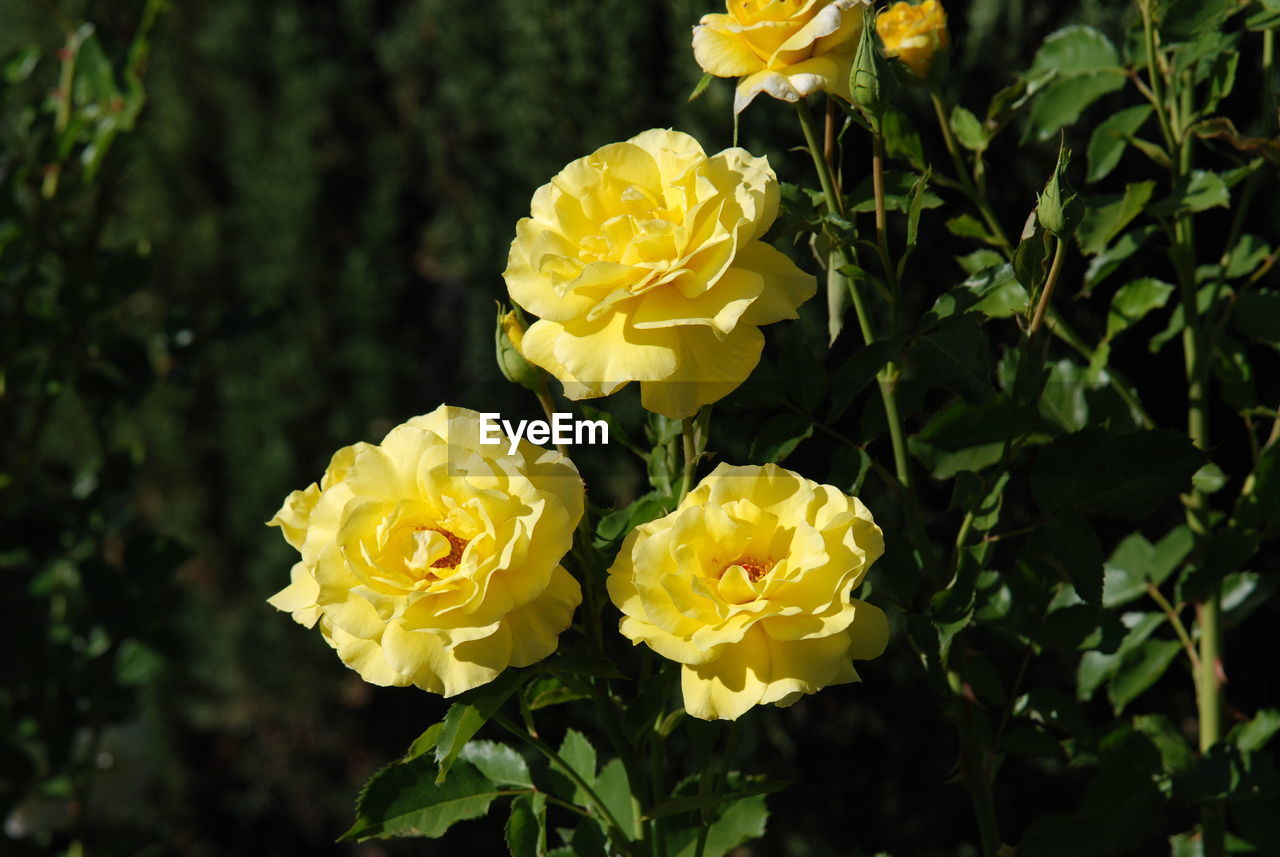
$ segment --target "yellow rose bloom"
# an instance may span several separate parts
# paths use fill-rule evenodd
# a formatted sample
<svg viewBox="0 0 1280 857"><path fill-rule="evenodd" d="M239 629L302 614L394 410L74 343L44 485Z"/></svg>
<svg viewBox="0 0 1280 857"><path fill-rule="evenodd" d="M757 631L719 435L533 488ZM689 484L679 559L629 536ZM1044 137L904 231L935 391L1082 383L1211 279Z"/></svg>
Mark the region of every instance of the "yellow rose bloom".
<svg viewBox="0 0 1280 857"><path fill-rule="evenodd" d="M759 239L777 217L780 187L767 161L736 147L708 157L694 138L681 132L654 129L574 161L534 194L530 217L519 220L504 276L512 300L539 319L524 332L520 347L526 359L558 377L571 399L607 396L632 381L640 382L644 407L674 419L690 416L701 406L718 400L742 383L758 363L764 340L758 326L797 317L796 308L815 293L816 282L782 253Z"/></svg>
<svg viewBox="0 0 1280 857"><path fill-rule="evenodd" d="M756 704L787 705L826 686L860 680L851 661L877 657L887 645L887 619L879 607L849 597L883 549L882 533L861 501L775 465L737 467L721 464L690 493L672 514L638 527L627 536L609 573L607 587L613 603L622 611L621 634L682 665L682 688L686 713L702 719L735 719Z"/></svg>
<svg viewBox="0 0 1280 857"><path fill-rule="evenodd" d="M916 76L922 79L928 78L935 55L939 50L946 49L949 42L945 12L938 0L926 0L918 5L912 5L904 0L900 0L878 15L876 22L876 29L888 56L897 58L907 65Z"/></svg>
<svg viewBox="0 0 1280 857"><path fill-rule="evenodd" d="M741 112L761 92L792 103L822 89L849 101L849 77L862 29L862 0L726 0L726 14L705 14L693 31L693 48L696 60L703 70L717 77L741 77L735 95L734 113Z"/></svg>
<svg viewBox="0 0 1280 857"><path fill-rule="evenodd" d="M508 442L481 445L478 413L466 409L443 406L393 429L380 444L357 443L336 452L320 483L292 493L271 522L302 556L292 570L292 583L268 601L308 628L316 624L343 661L373 685L410 685L449 697L488 682L509 666L527 666L551 654L582 598L579 585L558 562L570 548L576 524L583 514L584 488L575 468L565 457L521 441L516 454L507 454Z"/></svg>

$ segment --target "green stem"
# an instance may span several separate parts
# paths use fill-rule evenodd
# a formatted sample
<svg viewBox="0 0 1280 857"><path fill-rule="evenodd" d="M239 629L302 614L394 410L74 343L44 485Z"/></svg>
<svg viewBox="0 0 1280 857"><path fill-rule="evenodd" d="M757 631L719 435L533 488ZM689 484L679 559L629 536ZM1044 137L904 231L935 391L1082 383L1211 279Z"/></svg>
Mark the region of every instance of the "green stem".
<svg viewBox="0 0 1280 857"><path fill-rule="evenodd" d="M1206 340L1198 305L1195 272L1195 242L1191 214L1183 213L1175 220L1172 252L1186 323L1183 332L1184 363L1188 385L1188 435L1198 449L1209 450L1208 388L1210 355L1205 348ZM1222 643L1220 585L1214 585L1197 611L1199 627L1199 669L1196 683L1200 750L1207 753L1222 737L1222 689L1219 677ZM1221 806L1205 805L1200 816L1205 857L1223 857L1225 853L1225 816ZM1197 556L1204 562L1209 532L1208 501L1203 491L1194 487L1186 501L1188 523L1197 541ZM1174 182L1191 173L1194 137L1178 124L1174 129L1181 134L1179 156L1172 170ZM1193 83L1187 75L1180 78L1181 90L1176 93L1184 123L1188 121L1192 111ZM1149 13L1145 13L1145 23L1150 31Z"/></svg>
<svg viewBox="0 0 1280 857"><path fill-rule="evenodd" d="M1062 264L1065 258L1067 242L1061 239L1057 239L1055 252L1051 266L1032 319L1028 334L1028 340L1034 339L1043 324L1054 291L1060 276Z"/></svg>
<svg viewBox="0 0 1280 857"><path fill-rule="evenodd" d="M730 724L724 752L718 777L712 774L709 786L709 791L718 797L726 779L731 758L736 746L738 726L738 720L733 720ZM698 837L695 848L694 857L704 857L709 831L712 822L711 809L703 810L703 822L699 829ZM704 768L701 788L706 789L708 785L709 760Z"/></svg>
<svg viewBox="0 0 1280 857"><path fill-rule="evenodd" d="M1148 75L1155 102L1155 111L1160 129L1168 149L1171 154L1175 151L1175 141L1166 112L1168 106L1163 97L1163 78L1159 71L1156 54L1155 35L1152 17L1151 0L1138 0L1143 22Z"/></svg>
<svg viewBox="0 0 1280 857"><path fill-rule="evenodd" d="M833 213L843 216L845 212L843 201L836 188L831 166L824 156L823 144L819 139L810 108L805 99L796 102L797 111L803 135L818 174L820 183L829 208Z"/></svg>
<svg viewBox="0 0 1280 857"><path fill-rule="evenodd" d="M697 463L700 453L697 435L696 416L682 420L682 438L683 466L680 491L677 504L682 503L692 487L696 474Z"/></svg>
<svg viewBox="0 0 1280 857"><path fill-rule="evenodd" d="M876 375L891 438L897 476L904 487L910 487L911 478L904 433L894 394L897 372L896 367L889 363ZM843 201L837 193L829 162L825 159L808 104L802 100L797 103L797 112L803 133L830 211L844 215ZM870 315L853 278L848 278L848 288L865 344L872 345L877 339ZM843 263L848 264L847 248L839 246L836 251ZM877 202L877 209L884 206L882 191Z"/></svg>
<svg viewBox="0 0 1280 857"><path fill-rule="evenodd" d="M979 738L973 710L975 704L958 673L953 670L947 673L955 701L955 716L962 749L961 773L973 805L984 857L997 857L1002 845L991 786L989 753L982 748Z"/></svg>
<svg viewBox="0 0 1280 857"><path fill-rule="evenodd" d="M931 94L931 99L943 139L964 192L978 209L993 237L1007 253L1012 251L1013 246L996 217L984 190L976 185L955 141L940 94L935 89Z"/></svg>
<svg viewBox="0 0 1280 857"><path fill-rule="evenodd" d="M1161 608L1174 630L1188 656L1192 669L1194 679L1197 685L1199 684L1199 659L1196 652L1196 648L1185 626L1178 615L1177 611L1154 583L1148 582L1145 587L1149 595Z"/></svg>
<svg viewBox="0 0 1280 857"><path fill-rule="evenodd" d="M632 840L625 833L614 815L592 787L546 743L521 729L501 714L497 714L492 718L498 725L527 744L546 758L555 767L568 777L583 793L609 829L615 846L626 855L635 855L631 847Z"/></svg>
<svg viewBox="0 0 1280 857"><path fill-rule="evenodd" d="M1092 364L1095 358L1095 350L1082 340L1054 307L1049 306L1046 316L1046 325L1051 333L1082 356L1088 364ZM1142 426L1149 429L1155 428L1156 424L1139 399L1136 392L1122 375L1113 370L1108 370L1112 387L1129 408Z"/></svg>

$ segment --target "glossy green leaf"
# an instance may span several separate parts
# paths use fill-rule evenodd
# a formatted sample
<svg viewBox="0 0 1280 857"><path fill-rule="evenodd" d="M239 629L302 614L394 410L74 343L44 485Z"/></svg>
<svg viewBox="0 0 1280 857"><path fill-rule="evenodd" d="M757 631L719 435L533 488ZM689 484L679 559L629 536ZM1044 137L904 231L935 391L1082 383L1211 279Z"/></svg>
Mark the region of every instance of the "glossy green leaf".
<svg viewBox="0 0 1280 857"><path fill-rule="evenodd" d="M933 331L916 341L909 352L909 359L919 380L929 385L952 390L972 402L980 404L993 401L994 395L991 379L993 369L987 347L987 340L978 321L971 316L959 316L946 319Z"/></svg>
<svg viewBox="0 0 1280 857"><path fill-rule="evenodd" d="M1091 198L1087 201L1084 216L1077 233L1077 239L1082 252L1089 256L1104 252L1110 244L1144 209L1153 195L1155 183L1151 181L1128 184L1123 194Z"/></svg>
<svg viewBox="0 0 1280 857"><path fill-rule="evenodd" d="M486 815L492 801L511 792L502 790L467 762L455 762L451 774L444 783L437 782L435 761L424 755L408 762L393 764L375 774L366 784L357 801L356 821L339 841L360 841L374 837L413 836L438 838L457 822Z"/></svg>
<svg viewBox="0 0 1280 857"><path fill-rule="evenodd" d="M473 736L532 675L529 671L508 670L492 682L467 693L451 706L446 714L436 747L434 757L439 766L437 777L439 783L444 783L454 761Z"/></svg>
<svg viewBox="0 0 1280 857"><path fill-rule="evenodd" d="M1123 654L1110 684L1108 696L1117 715L1122 713L1126 706L1148 689L1159 679L1182 650L1182 646L1177 640L1148 640Z"/></svg>
<svg viewBox="0 0 1280 857"><path fill-rule="evenodd" d="M547 853L546 818L546 796L540 792L532 792L515 797L511 804L509 817L505 829L505 838L511 857L544 857Z"/></svg>
<svg viewBox="0 0 1280 857"><path fill-rule="evenodd" d="M473 740L467 743L458 757L473 765L491 781L500 785L534 788L527 764L523 757L511 747L497 742Z"/></svg>
<svg viewBox="0 0 1280 857"><path fill-rule="evenodd" d="M1054 441L1038 454L1031 473L1032 493L1041 509L1051 513L1067 509L1078 509L1132 519L1143 519L1160 503L1189 488L1191 476L1204 462L1204 456L1184 435L1168 430L1148 430L1114 437L1095 427Z"/></svg>
<svg viewBox="0 0 1280 857"><path fill-rule="evenodd" d="M752 440L750 455L751 460L760 464L771 463L781 463L805 440L813 435L814 427L812 419L807 414L781 413L772 417L761 427Z"/></svg>
<svg viewBox="0 0 1280 857"><path fill-rule="evenodd" d="M1030 114L1028 128L1031 134L1041 140L1049 139L1061 128L1076 121L1082 111L1099 98L1125 86L1125 74L1119 56L1111 42L1100 32L1090 27L1073 25L1049 35L1037 53L1028 76L1033 79L1051 72L1053 76L1037 95Z"/></svg>
<svg viewBox="0 0 1280 857"><path fill-rule="evenodd" d="M1175 290L1174 286L1153 278L1142 278L1126 284L1119 289L1113 297L1108 314L1106 335L1109 339L1138 322L1149 313L1166 305Z"/></svg>
<svg viewBox="0 0 1280 857"><path fill-rule="evenodd" d="M1142 104L1119 111L1098 124L1093 131L1087 150L1087 182L1098 181L1110 174L1119 163L1129 141L1137 132L1152 114L1152 107Z"/></svg>
<svg viewBox="0 0 1280 857"><path fill-rule="evenodd" d="M1216 173L1203 170L1196 170L1176 184L1168 196L1150 206L1149 211L1157 216L1170 217L1186 212L1194 213L1216 207L1228 207L1230 203L1230 192L1222 176Z"/></svg>
<svg viewBox="0 0 1280 857"><path fill-rule="evenodd" d="M980 151L986 148L987 138L982 124L972 112L956 104L952 109L950 120L950 125L956 139L966 148L972 151Z"/></svg>

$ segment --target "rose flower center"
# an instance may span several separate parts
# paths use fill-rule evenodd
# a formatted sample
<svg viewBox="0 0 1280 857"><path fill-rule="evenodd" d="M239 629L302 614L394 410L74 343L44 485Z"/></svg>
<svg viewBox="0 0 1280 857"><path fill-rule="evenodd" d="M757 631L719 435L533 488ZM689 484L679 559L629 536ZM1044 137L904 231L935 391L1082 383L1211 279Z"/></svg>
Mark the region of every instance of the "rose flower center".
<svg viewBox="0 0 1280 857"><path fill-rule="evenodd" d="M430 564L430 568L456 568L459 564L468 541L447 530L437 527L416 527L416 531L432 531L444 537L450 545L450 553L436 560Z"/></svg>
<svg viewBox="0 0 1280 857"><path fill-rule="evenodd" d="M730 568L736 565L742 568L751 582L757 582L771 570L776 563L771 558L763 561L751 558L742 558L728 564L720 571L720 577Z"/></svg>

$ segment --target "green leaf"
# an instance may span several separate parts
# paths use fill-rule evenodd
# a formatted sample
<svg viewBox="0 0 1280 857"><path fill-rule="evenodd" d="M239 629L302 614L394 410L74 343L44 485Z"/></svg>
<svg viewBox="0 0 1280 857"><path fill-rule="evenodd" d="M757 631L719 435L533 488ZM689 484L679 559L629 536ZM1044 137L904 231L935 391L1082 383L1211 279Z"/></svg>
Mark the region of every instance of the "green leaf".
<svg viewBox="0 0 1280 857"><path fill-rule="evenodd" d="M1187 489L1192 475L1204 463L1205 457L1184 435L1168 430L1151 430L1116 436L1095 428L1061 438L1041 449L1031 469L1031 491L1041 509L1050 514L1073 509L1132 519L1144 519L1162 502Z"/></svg>
<svg viewBox="0 0 1280 857"><path fill-rule="evenodd" d="M746 842L764 835L768 813L763 794L738 800L729 805L709 827L703 857L722 857ZM696 838L675 853L675 857L693 857L696 853Z"/></svg>
<svg viewBox="0 0 1280 857"><path fill-rule="evenodd" d="M788 783L776 780L748 779L742 786L721 794L710 793L689 795L669 799L653 807L643 818L650 819L657 819L716 807L723 803L729 803L749 797L777 792L786 788Z"/></svg>
<svg viewBox="0 0 1280 857"><path fill-rule="evenodd" d="M1237 0L1170 0L1165 6L1159 26L1160 34L1169 42L1188 40L1201 34L1217 30L1226 19L1245 7Z"/></svg>
<svg viewBox="0 0 1280 857"><path fill-rule="evenodd" d="M1110 174L1119 163L1128 142L1152 114L1152 106L1142 104L1119 111L1097 125L1091 136L1087 151L1087 182L1096 182Z"/></svg>
<svg viewBox="0 0 1280 857"><path fill-rule="evenodd" d="M540 792L534 792L518 796L511 802L510 813L505 830L505 838L511 857L544 857L547 852L546 821L546 796Z"/></svg>
<svg viewBox="0 0 1280 857"><path fill-rule="evenodd" d="M985 248L981 248L965 255L956 257L956 261L965 272L971 275L975 275L992 268L996 268L1004 263L1004 257L997 251Z"/></svg>
<svg viewBox="0 0 1280 857"><path fill-rule="evenodd" d="M1123 712L1126 706L1153 685L1164 673L1183 648L1177 640L1147 640L1135 648L1124 653L1110 684L1108 696L1117 715Z"/></svg>
<svg viewBox="0 0 1280 857"><path fill-rule="evenodd" d="M1089 414L1086 393L1091 385L1087 377L1088 369L1077 365L1067 358L1052 364L1039 403L1039 412L1048 423L1068 433L1083 429L1088 424Z"/></svg>
<svg viewBox="0 0 1280 857"><path fill-rule="evenodd" d="M967 315L945 319L934 331L916 340L908 354L918 379L928 385L952 390L972 402L981 404L992 401L995 394L991 382L992 367L987 349L987 340L977 319Z"/></svg>
<svg viewBox="0 0 1280 857"><path fill-rule="evenodd" d="M624 831L632 829L635 819L630 785L623 765L620 759L613 759L602 767L595 783L595 789L601 800L608 808Z"/></svg>
<svg viewBox="0 0 1280 857"><path fill-rule="evenodd" d="M999 242L989 231L986 226L970 214L961 214L947 220L945 224L947 229L954 235L962 237L974 238L995 246L999 246Z"/></svg>
<svg viewBox="0 0 1280 857"><path fill-rule="evenodd" d="M149 684L159 678L163 672L166 664L163 654L152 647L134 638L125 638L117 648L115 665L117 681L124 687L137 687Z"/></svg>
<svg viewBox="0 0 1280 857"><path fill-rule="evenodd" d="M980 471L997 463L1002 453L1008 419L1008 402L1002 399L999 403L985 406L974 406L962 401L956 401L939 411L921 431L908 439L908 447L912 454L928 468L936 480L947 480L961 472Z"/></svg>
<svg viewBox="0 0 1280 857"><path fill-rule="evenodd" d="M1102 253L1116 236L1124 230L1132 220L1144 211L1154 191L1155 184L1152 180L1127 185L1122 196L1111 195L1090 198L1086 203L1085 213L1077 233L1077 239L1082 252L1089 256Z"/></svg>
<svg viewBox="0 0 1280 857"><path fill-rule="evenodd" d="M40 49L34 45L27 45L19 49L6 59L0 69L0 78L7 84L11 86L18 84L27 79L38 63L40 56Z"/></svg>
<svg viewBox="0 0 1280 857"><path fill-rule="evenodd" d="M1219 174L1203 170L1196 170L1175 185L1168 196L1148 208L1151 213L1161 217L1172 217L1181 213L1202 211L1215 207L1230 207L1230 192L1226 183Z"/></svg>
<svg viewBox="0 0 1280 857"><path fill-rule="evenodd" d="M1253 611L1269 602L1271 597L1280 586L1280 576L1273 574L1262 574L1255 572L1245 571L1228 575L1223 581L1221 591L1224 627L1229 628L1236 626L1246 619Z"/></svg>
<svg viewBox="0 0 1280 857"><path fill-rule="evenodd" d="M1280 521L1280 445L1274 444L1263 450L1256 467L1236 503L1233 517L1239 526L1248 529L1269 529Z"/></svg>
<svg viewBox="0 0 1280 857"><path fill-rule="evenodd" d="M532 675L532 670L507 670L491 683L464 694L451 706L446 715L435 751L435 759L439 766L437 783L444 782L454 761L472 737Z"/></svg>
<svg viewBox="0 0 1280 857"><path fill-rule="evenodd" d="M941 320L969 311L980 312L992 318L1006 318L1024 311L1029 301L1026 289L1016 280L1011 264L1002 262L995 266L972 275L959 286L946 292L935 301L930 311L935 318Z"/></svg>
<svg viewBox="0 0 1280 857"><path fill-rule="evenodd" d="M975 152L985 150L988 141L982 124L972 112L956 104L952 110L950 118L950 125L956 139L966 148Z"/></svg>
<svg viewBox="0 0 1280 857"><path fill-rule="evenodd" d="M581 699L588 698L588 694L583 691L565 684L559 678L549 677L530 684L525 694L530 712L560 704Z"/></svg>
<svg viewBox="0 0 1280 857"><path fill-rule="evenodd" d="M834 422L839 419L862 391L875 379L878 372L888 363L898 358L903 344L901 340L880 340L865 348L859 349L832 375L829 396L831 404L827 422Z"/></svg>
<svg viewBox="0 0 1280 857"><path fill-rule="evenodd" d="M1249 339L1280 347L1280 292L1252 290L1241 294L1237 300L1233 315L1233 320L1238 331Z"/></svg>
<svg viewBox="0 0 1280 857"><path fill-rule="evenodd" d="M1028 80L1053 74L1037 95L1029 118L1028 131L1040 140L1049 139L1061 128L1074 122L1083 110L1099 98L1124 87L1126 76L1113 44L1099 31L1087 26L1069 26L1050 35L1041 46L1027 75Z"/></svg>
<svg viewBox="0 0 1280 857"><path fill-rule="evenodd" d="M1139 321L1150 312L1166 305L1170 296L1174 293L1175 287L1169 284L1153 278L1142 278L1128 283L1120 288L1113 297L1108 316L1106 338L1111 338Z"/></svg>
<svg viewBox="0 0 1280 857"><path fill-rule="evenodd" d="M1145 595L1156 548L1140 533L1136 532L1126 537L1115 549L1104 565L1103 605L1108 608L1121 606Z"/></svg>
<svg viewBox="0 0 1280 857"><path fill-rule="evenodd" d="M912 248L916 246L918 237L919 222L923 211L924 194L927 189L932 173L932 168L926 168L917 180L911 191L907 227L907 247Z"/></svg>
<svg viewBox="0 0 1280 857"><path fill-rule="evenodd" d="M345 841L404 836L440 837L456 822L485 815L494 799L510 793L499 788L468 763L455 761L451 775L442 785L436 781L435 762L425 755L404 763L393 764L375 774L366 784L357 801L355 824L338 840Z"/></svg>
<svg viewBox="0 0 1280 857"><path fill-rule="evenodd" d="M595 749L584 735L576 730L568 729L558 752L561 758L586 784L594 789L596 784L597 753ZM582 789L575 784L572 793L573 803L583 806L589 805L589 799Z"/></svg>
<svg viewBox="0 0 1280 857"><path fill-rule="evenodd" d="M781 463L805 440L812 436L815 427L809 415L787 412L775 415L763 425L752 440L749 456L751 461L762 464L769 463Z"/></svg>
<svg viewBox="0 0 1280 857"><path fill-rule="evenodd" d="M1163 613L1126 613L1121 618L1121 622L1128 631L1115 652L1088 651L1082 655L1077 673L1077 697L1082 700L1090 699L1097 688L1110 679L1115 673L1123 656L1146 641L1166 620Z"/></svg>
<svg viewBox="0 0 1280 857"><path fill-rule="evenodd" d="M1199 564L1189 564L1177 583L1177 599L1181 601L1192 601L1204 598L1220 583L1230 575L1243 569L1258 551L1261 541L1257 534L1242 531L1234 527L1228 526L1216 530L1210 535Z"/></svg>
<svg viewBox="0 0 1280 857"><path fill-rule="evenodd" d="M1242 235L1229 255L1226 273L1228 279L1244 277L1252 273L1267 259L1271 252L1270 246L1256 235L1247 233Z"/></svg>
<svg viewBox="0 0 1280 857"><path fill-rule="evenodd" d="M1227 484L1228 478L1218 465L1211 461L1199 469L1193 476L1193 484L1196 489L1208 495L1215 493Z"/></svg>
<svg viewBox="0 0 1280 857"><path fill-rule="evenodd" d="M890 158L898 158L905 161L922 173L926 168L922 142L920 136L905 113L891 107L886 109L881 120L886 155Z"/></svg>
<svg viewBox="0 0 1280 857"><path fill-rule="evenodd" d="M1165 772L1173 774L1180 773L1191 768L1195 762L1195 754L1184 736L1167 717L1161 714L1135 716L1133 720L1134 728L1149 739L1159 750Z"/></svg>
<svg viewBox="0 0 1280 857"><path fill-rule="evenodd" d="M1280 710L1272 709L1262 709L1248 722L1235 725L1226 739L1237 746L1246 754L1253 753L1262 750L1280 730Z"/></svg>
<svg viewBox="0 0 1280 857"><path fill-rule="evenodd" d="M437 722L429 727L414 740L402 761L409 761L433 750L436 746L444 726L443 722Z"/></svg>
<svg viewBox="0 0 1280 857"><path fill-rule="evenodd" d="M907 213L911 206L911 195L919 176L914 173L904 171L888 170L884 172L884 194L886 210ZM852 213L871 212L875 210L875 198L872 178L869 174L849 195L847 212ZM926 189L921 196L920 206L926 210L941 207L943 200L932 191Z"/></svg>
<svg viewBox="0 0 1280 857"><path fill-rule="evenodd" d="M1089 734L1089 726L1083 710L1077 701L1069 694L1057 687L1043 686L1032 690L1019 699L1015 713L1024 714L1075 737L1083 737Z"/></svg>
<svg viewBox="0 0 1280 857"><path fill-rule="evenodd" d="M458 757L473 765L492 782L503 785L533 788L533 784L526 761L519 753L509 746L497 742L472 740L466 744Z"/></svg>
<svg viewBox="0 0 1280 857"><path fill-rule="evenodd" d="M687 102L692 102L701 96L708 87L714 77L710 72L705 72L687 97Z"/></svg>
<svg viewBox="0 0 1280 857"><path fill-rule="evenodd" d="M1154 235L1158 233L1159 227L1152 225L1138 227L1119 236L1110 247L1090 260L1085 275L1085 292L1092 290L1117 270L1122 263L1131 257Z"/></svg>

